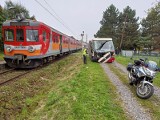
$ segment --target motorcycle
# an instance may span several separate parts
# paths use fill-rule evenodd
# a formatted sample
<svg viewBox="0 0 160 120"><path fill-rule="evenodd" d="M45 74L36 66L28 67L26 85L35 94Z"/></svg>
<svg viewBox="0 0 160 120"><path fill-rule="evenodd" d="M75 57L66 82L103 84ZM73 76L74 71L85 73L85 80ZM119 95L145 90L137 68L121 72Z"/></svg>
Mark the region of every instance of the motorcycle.
<svg viewBox="0 0 160 120"><path fill-rule="evenodd" d="M127 67L129 82L130 85L132 85L136 86L136 94L139 98L146 99L150 98L153 94L154 93L153 80L154 79L156 75L156 71L160 71L160 69L158 67L156 62L152 61L148 61L148 63L146 63L146 60L140 59L138 60L134 60L134 64L129 63Z"/></svg>

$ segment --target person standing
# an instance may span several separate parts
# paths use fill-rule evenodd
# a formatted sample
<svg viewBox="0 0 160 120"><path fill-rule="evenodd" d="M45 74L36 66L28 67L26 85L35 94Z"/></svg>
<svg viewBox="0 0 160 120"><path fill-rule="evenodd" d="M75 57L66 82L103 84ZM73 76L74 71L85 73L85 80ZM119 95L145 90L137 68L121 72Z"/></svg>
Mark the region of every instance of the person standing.
<svg viewBox="0 0 160 120"><path fill-rule="evenodd" d="M87 50L84 46L83 51L83 63L86 64L87 64L87 56L86 58L87 52Z"/></svg>

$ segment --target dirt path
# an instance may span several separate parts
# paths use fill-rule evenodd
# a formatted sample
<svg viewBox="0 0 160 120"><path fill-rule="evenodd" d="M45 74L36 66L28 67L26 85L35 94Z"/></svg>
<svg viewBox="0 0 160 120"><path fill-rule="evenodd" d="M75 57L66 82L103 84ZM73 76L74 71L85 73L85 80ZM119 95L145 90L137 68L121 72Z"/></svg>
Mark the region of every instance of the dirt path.
<svg viewBox="0 0 160 120"><path fill-rule="evenodd" d="M115 60L114 65L124 72L124 73L128 74L127 70L125 69L127 68L117 62ZM156 86L154 86L154 93L160 100L160 88Z"/></svg>
<svg viewBox="0 0 160 120"><path fill-rule="evenodd" d="M104 70L110 79L112 83L116 86L118 93L119 94L122 101L122 103L126 112L127 115L134 120L151 120L151 117L150 116L145 110L137 101L135 97L134 97L132 93L127 86L124 85L121 81L122 80L119 80L118 76L114 74L106 64L102 63L101 65Z"/></svg>

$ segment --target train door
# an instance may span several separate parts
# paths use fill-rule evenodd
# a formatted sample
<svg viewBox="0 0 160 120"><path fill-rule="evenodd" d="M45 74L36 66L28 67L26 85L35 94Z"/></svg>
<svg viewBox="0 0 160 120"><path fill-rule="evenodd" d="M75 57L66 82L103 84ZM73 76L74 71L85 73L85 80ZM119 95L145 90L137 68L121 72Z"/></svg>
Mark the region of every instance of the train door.
<svg viewBox="0 0 160 120"><path fill-rule="evenodd" d="M60 47L59 46L60 49L60 53L62 53L62 35L60 35L60 45L59 43Z"/></svg>
<svg viewBox="0 0 160 120"><path fill-rule="evenodd" d="M48 30L44 28L42 30L42 42L43 40L42 45L43 49L43 53L46 53L48 51L50 39L49 41L50 37L50 35Z"/></svg>

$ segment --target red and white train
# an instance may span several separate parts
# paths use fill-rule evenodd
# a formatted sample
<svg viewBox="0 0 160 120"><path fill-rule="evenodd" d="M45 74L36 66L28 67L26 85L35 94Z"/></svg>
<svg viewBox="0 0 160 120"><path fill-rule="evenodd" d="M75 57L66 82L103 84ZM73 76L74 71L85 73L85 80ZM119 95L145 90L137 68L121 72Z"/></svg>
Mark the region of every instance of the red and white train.
<svg viewBox="0 0 160 120"><path fill-rule="evenodd" d="M4 43L4 58L6 62L10 67L21 68L33 68L38 66L49 60L52 60L55 56L59 56L59 55L77 51L77 50L81 50L82 46L81 42L70 36L68 36L62 33L55 29L50 27L43 23L35 20L29 20L25 19L27 20L12 20L4 22L2 27L2 31Z"/></svg>

